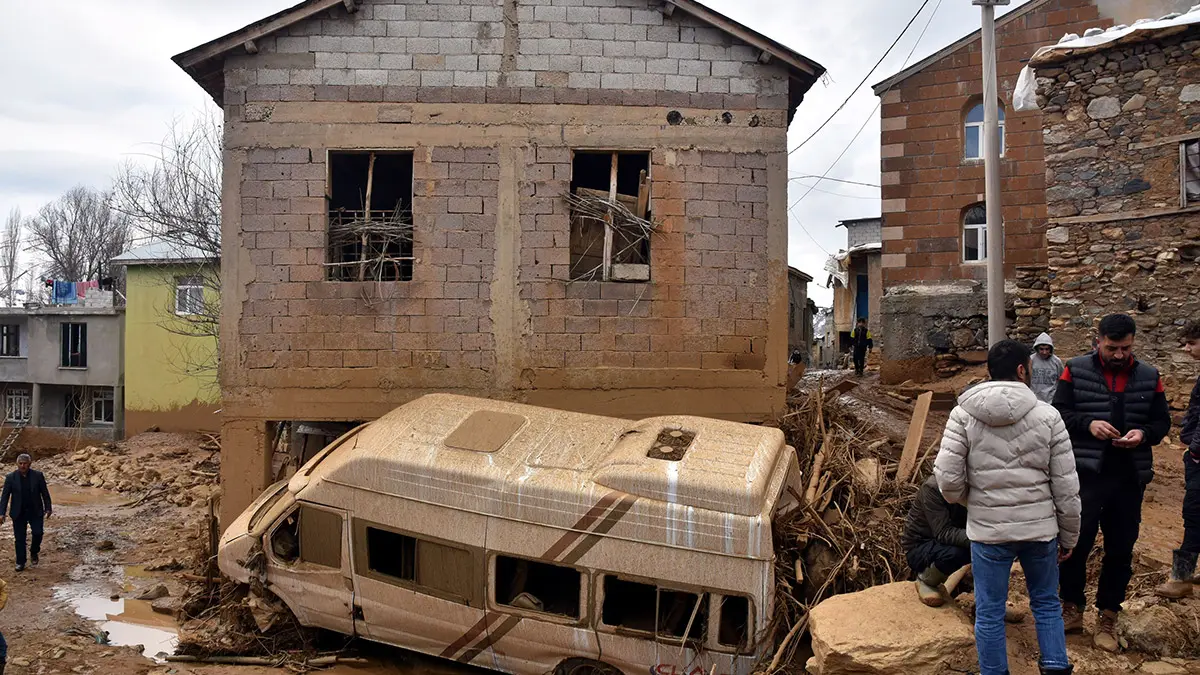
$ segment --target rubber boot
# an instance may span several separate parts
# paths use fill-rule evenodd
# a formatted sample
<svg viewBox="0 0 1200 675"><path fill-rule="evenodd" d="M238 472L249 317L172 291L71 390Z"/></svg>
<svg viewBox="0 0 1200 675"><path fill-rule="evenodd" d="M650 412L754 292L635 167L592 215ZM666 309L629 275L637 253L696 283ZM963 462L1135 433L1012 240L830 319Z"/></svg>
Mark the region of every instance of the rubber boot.
<svg viewBox="0 0 1200 675"><path fill-rule="evenodd" d="M919 574L915 583L918 595L924 605L931 607L941 607L945 602L947 593L944 585L947 575L938 570L935 565L930 565L927 569Z"/></svg>
<svg viewBox="0 0 1200 675"><path fill-rule="evenodd" d="M1073 665L1069 665L1063 669L1049 669L1039 666L1039 668L1041 675L1073 675Z"/></svg>
<svg viewBox="0 0 1200 675"><path fill-rule="evenodd" d="M1193 583L1192 579L1197 565L1197 554L1176 549L1173 553L1173 560L1169 579L1154 590L1157 596L1169 599L1182 599L1193 595Z"/></svg>

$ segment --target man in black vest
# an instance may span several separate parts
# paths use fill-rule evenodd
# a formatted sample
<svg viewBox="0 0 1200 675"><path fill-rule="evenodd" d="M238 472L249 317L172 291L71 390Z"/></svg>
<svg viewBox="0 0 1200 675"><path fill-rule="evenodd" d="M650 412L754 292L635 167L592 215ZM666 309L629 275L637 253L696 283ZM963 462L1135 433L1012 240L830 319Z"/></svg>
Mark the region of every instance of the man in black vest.
<svg viewBox="0 0 1200 675"><path fill-rule="evenodd" d="M41 472L31 469L31 457L27 454L20 454L17 459L18 470L7 474L0 497L0 526L4 521L6 515L12 515L16 553L16 572L24 571L26 563L26 530L32 531L32 541L29 548L32 565L36 567L39 562L40 547L42 542L44 517L52 515L51 499L44 476ZM8 511L11 499L11 513Z"/></svg>
<svg viewBox="0 0 1200 675"><path fill-rule="evenodd" d="M1131 317L1121 314L1105 316L1099 324L1097 351L1070 360L1066 365L1052 403L1059 410L1070 433L1079 476L1082 505L1082 521L1079 541L1071 556L1060 566L1060 588L1066 632L1082 631L1082 611L1085 606L1086 562L1098 530L1104 532L1104 555L1096 602L1100 615L1094 643L1106 651L1116 651L1115 621L1132 575L1133 546L1138 538L1144 490L1153 478L1152 448L1164 439L1172 425L1163 386L1157 369L1136 359L1133 354L1136 325Z"/></svg>

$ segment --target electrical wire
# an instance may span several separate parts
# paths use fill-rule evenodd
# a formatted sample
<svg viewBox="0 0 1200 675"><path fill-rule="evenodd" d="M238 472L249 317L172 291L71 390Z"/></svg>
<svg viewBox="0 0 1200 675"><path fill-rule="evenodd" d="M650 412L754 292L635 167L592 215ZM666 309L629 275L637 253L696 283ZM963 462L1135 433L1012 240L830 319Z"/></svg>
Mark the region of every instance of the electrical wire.
<svg viewBox="0 0 1200 675"><path fill-rule="evenodd" d="M899 42L931 0L924 0L916 12L911 18L893 42L841 104L837 107L829 117L801 143L789 151L789 156L801 148L810 141L822 130L826 127L829 123L849 102L878 68Z"/></svg>
<svg viewBox="0 0 1200 675"><path fill-rule="evenodd" d="M810 178L817 178L826 181L877 188L881 188L881 185L876 183L870 183L825 177L813 174L798 174L788 179L792 181Z"/></svg>

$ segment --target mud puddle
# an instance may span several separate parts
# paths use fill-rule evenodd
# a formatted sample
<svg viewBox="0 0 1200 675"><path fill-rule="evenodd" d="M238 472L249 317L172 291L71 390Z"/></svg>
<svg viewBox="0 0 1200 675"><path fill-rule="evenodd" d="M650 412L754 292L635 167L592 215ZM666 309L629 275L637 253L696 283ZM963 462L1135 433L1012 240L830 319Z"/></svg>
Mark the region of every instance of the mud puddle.
<svg viewBox="0 0 1200 675"><path fill-rule="evenodd" d="M72 584L55 588L54 599L69 606L82 618L97 622L97 633L106 634L107 643L116 646L130 646L141 645L145 656L161 663L164 655L173 654L178 641L177 627L172 618L153 611L149 602L131 599L112 599L98 593L97 589L88 585Z"/></svg>
<svg viewBox="0 0 1200 675"><path fill-rule="evenodd" d="M50 486L54 505L75 506L108 505L115 505L127 501L127 497L120 494L99 488L83 487L70 484L54 484Z"/></svg>

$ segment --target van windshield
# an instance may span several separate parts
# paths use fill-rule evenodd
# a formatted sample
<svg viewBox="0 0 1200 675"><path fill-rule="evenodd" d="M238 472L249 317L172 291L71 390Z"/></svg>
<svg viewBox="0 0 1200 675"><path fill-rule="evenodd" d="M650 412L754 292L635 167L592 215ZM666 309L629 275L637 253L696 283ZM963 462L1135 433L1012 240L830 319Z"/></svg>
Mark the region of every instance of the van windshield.
<svg viewBox="0 0 1200 675"><path fill-rule="evenodd" d="M253 530L282 498L287 492L286 488L288 481L282 480L270 486L259 496L254 505L252 505L253 510L253 514L248 524L248 529Z"/></svg>

